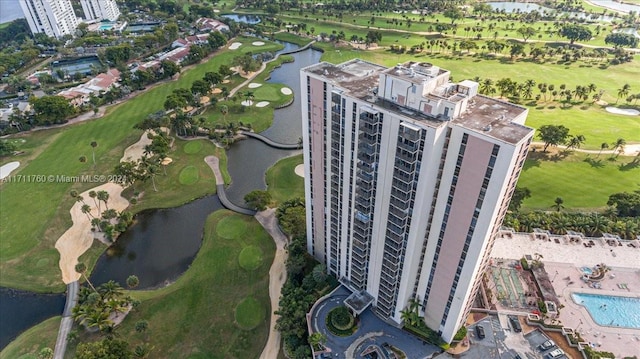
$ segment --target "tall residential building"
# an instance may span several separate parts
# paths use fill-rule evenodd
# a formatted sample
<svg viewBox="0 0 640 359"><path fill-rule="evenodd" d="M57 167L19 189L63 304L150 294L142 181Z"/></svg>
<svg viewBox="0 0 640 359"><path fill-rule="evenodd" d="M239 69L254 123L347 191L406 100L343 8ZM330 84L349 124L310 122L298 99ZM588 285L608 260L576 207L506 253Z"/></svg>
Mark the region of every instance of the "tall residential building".
<svg viewBox="0 0 640 359"><path fill-rule="evenodd" d="M117 5L115 0L80 0L81 5L85 16L85 20L106 20L113 21L117 20L121 13Z"/></svg>
<svg viewBox="0 0 640 359"><path fill-rule="evenodd" d="M20 0L19 2L31 30L33 34L42 33L46 34L47 36L59 38L65 35L73 35L78 24L78 20L74 12L72 5L71 0Z"/></svg>
<svg viewBox="0 0 640 359"><path fill-rule="evenodd" d="M384 319L400 324L402 311L411 300L418 300L427 325L450 342L469 312L496 235L506 213L534 131L523 125L528 112L526 108L478 94L478 83L472 81L450 82L450 72L428 63L409 62L389 68L359 60L352 60L338 65L319 63L301 70L302 107L308 251L318 259L351 290L369 298L375 313Z"/></svg>

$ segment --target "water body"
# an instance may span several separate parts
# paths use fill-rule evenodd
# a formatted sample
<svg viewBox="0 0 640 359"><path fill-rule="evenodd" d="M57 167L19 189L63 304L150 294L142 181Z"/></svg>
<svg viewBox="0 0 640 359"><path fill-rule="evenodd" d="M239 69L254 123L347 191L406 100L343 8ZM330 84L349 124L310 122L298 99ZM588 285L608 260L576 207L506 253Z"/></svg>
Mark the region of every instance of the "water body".
<svg viewBox="0 0 640 359"><path fill-rule="evenodd" d="M136 216L136 223L120 236L115 244L106 251L99 259L90 279L96 285L114 280L124 286L129 275L137 275L140 281L139 289L145 289L163 286L173 281L188 269L199 249L202 241L204 223L210 213L223 208L216 194L196 200L180 207L145 211Z"/></svg>
<svg viewBox="0 0 640 359"><path fill-rule="evenodd" d="M0 287L0 351L4 348L23 331L51 317L61 314L64 308L66 298L64 294L38 294Z"/></svg>
<svg viewBox="0 0 640 359"><path fill-rule="evenodd" d="M631 11L635 11L636 13L640 13L640 5L628 4L618 2L610 0L590 0L595 5L604 7L627 13Z"/></svg>
<svg viewBox="0 0 640 359"><path fill-rule="evenodd" d="M593 319L599 326L622 327L640 329L640 298L617 296L593 294L581 293L572 293L571 296L574 302L585 307L588 311Z"/></svg>
<svg viewBox="0 0 640 359"><path fill-rule="evenodd" d="M124 286L129 275L137 275L140 280L139 289L160 287L172 282L188 269L201 245L205 220L210 213L223 208L216 195L202 198L176 208L145 211L136 216L136 223L120 236L116 244L100 257L90 279L98 285L112 279ZM229 199L242 206L244 195L252 190L266 188L264 177L266 170L282 158L293 155L297 152L273 149L254 139L236 142L228 151L229 170L234 183L228 189ZM275 111L273 125L264 134L277 141L284 143L296 143L301 134L299 74L300 68L319 62L321 52L310 49L293 55L295 62L286 64L272 72L271 82L281 82L291 88L296 96L291 106ZM64 295L57 295L59 302L51 302L48 295L24 294L24 296L32 296L33 300L21 298L11 300L5 292L0 290L0 327L2 331L2 347L26 329L52 316L59 315L63 311ZM287 44L283 51L295 49L297 45ZM12 317L4 313L19 313L27 315Z"/></svg>
<svg viewBox="0 0 640 359"><path fill-rule="evenodd" d="M16 19L25 17L19 4L18 0L0 0L0 23L4 23L12 21Z"/></svg>
<svg viewBox="0 0 640 359"><path fill-rule="evenodd" d="M230 19L234 21L239 22L250 24L256 24L261 22L261 20L259 16L253 15L249 15L229 14L225 14L221 16Z"/></svg>
<svg viewBox="0 0 640 359"><path fill-rule="evenodd" d="M486 2L495 10L503 10L507 13L514 13L518 12L525 13L536 11L542 14L546 13L551 14L567 15L568 16L577 18L610 22L616 18L609 16L603 16L599 15L594 18L589 14L582 12L559 12L554 9L541 6L536 4L530 3L508 2Z"/></svg>

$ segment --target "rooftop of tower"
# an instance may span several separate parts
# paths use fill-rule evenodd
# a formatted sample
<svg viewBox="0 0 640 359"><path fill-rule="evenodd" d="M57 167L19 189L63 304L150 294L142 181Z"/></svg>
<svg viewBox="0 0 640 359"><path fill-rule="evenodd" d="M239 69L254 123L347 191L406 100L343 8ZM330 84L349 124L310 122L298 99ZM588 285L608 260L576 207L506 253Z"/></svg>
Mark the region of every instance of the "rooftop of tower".
<svg viewBox="0 0 640 359"><path fill-rule="evenodd" d="M408 62L390 68L358 59L353 59L337 65L323 62L307 67L303 71L322 77L345 91L345 95L354 97L431 127L438 127L450 123L507 143L516 144L534 130L522 124L529 109L508 102L481 95L474 95L468 99L468 105L458 118L451 119L431 115L414 108L402 105L381 97L377 94L380 77L382 73L405 80L412 83L423 83L444 75L448 76L448 71L427 63ZM462 94L455 93L445 95L434 92L428 94L428 98L440 98L452 101L458 101L466 97ZM458 84L464 84L470 81L463 81ZM436 89L441 90L442 86Z"/></svg>

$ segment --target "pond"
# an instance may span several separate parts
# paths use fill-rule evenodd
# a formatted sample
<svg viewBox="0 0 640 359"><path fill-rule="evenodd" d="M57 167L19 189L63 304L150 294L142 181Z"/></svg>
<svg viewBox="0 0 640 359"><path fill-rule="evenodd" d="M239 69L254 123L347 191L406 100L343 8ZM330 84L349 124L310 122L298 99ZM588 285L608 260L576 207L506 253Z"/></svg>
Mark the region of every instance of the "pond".
<svg viewBox="0 0 640 359"><path fill-rule="evenodd" d="M618 1L606 0L590 0L591 3L595 5L627 13L631 11L635 11L636 13L640 13L640 5L630 4L626 3L622 3Z"/></svg>
<svg viewBox="0 0 640 359"><path fill-rule="evenodd" d="M560 16L568 16L582 19L586 19L610 22L616 18L609 16L603 16L600 14L590 14L583 12L560 12L554 9L542 6L532 3L510 2L486 2L495 10L502 10L507 13L514 13L518 12L525 13L536 11L542 14L547 14L551 15L556 14Z"/></svg>
<svg viewBox="0 0 640 359"><path fill-rule="evenodd" d="M256 15L244 14L223 14L222 17L230 19L234 21L243 23L252 24L256 24L261 22L261 21L260 17Z"/></svg>
<svg viewBox="0 0 640 359"><path fill-rule="evenodd" d="M216 195L202 198L176 208L145 211L136 216L136 223L120 236L116 245L104 253L99 259L91 277L92 281L98 284L112 279L124 286L128 276L135 273L140 279L139 289L161 287L172 282L188 268L200 247L203 233L203 226L207 216L222 207ZM233 182L227 190L229 198L238 205L244 205L243 196L252 190L266 188L264 177L265 171L279 160L300 152L273 149L254 139L236 142L227 152L229 169ZM29 318L18 317L14 320L6 321L3 314L1 327L8 341L16 337L24 330L47 318L61 313L65 298L59 294L60 304L50 303L47 295L28 294L35 297L34 301L6 300L4 294L0 291L0 313L23 312L30 315L46 309L46 315ZM293 105L275 111L273 125L262 134L282 143L296 143L301 135L300 98L296 97ZM309 49L292 55L296 61L292 63L288 63L273 71L270 82L284 83L293 90L294 94L299 94L299 69L318 62L321 56L321 52ZM279 52L297 49L296 45L288 44Z"/></svg>

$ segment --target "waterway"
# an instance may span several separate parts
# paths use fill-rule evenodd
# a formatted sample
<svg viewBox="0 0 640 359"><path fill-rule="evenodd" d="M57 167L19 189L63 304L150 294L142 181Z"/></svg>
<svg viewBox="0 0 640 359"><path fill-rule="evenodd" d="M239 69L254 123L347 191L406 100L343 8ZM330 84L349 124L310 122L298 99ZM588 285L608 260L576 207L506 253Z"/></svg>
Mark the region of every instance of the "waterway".
<svg viewBox="0 0 640 359"><path fill-rule="evenodd" d="M139 289L161 287L172 282L188 269L201 244L204 222L209 214L222 207L216 195L205 197L176 208L145 211L136 216L136 223L120 236L116 245L105 252L99 259L91 277L92 281L98 284L110 280L114 280L124 285L128 276L135 273L140 279ZM279 160L300 152L273 149L254 139L248 139L234 143L227 152L228 160L228 169L233 181L227 190L229 198L238 205L244 205L243 196L252 190L266 188L264 177L265 171ZM296 143L301 135L299 70L320 60L321 52L309 49L292 55L296 61L285 64L273 71L269 82L283 83L292 89L296 97L292 105L275 111L273 125L262 133L273 140L284 143ZM49 296L23 292L16 301L9 298L8 291L3 289L0 293L0 305L2 336L0 343L0 350L23 331L47 318L61 314L65 297L58 295L60 303L50 301ZM297 49L296 45L287 43L281 52ZM14 313L13 318L3 313Z"/></svg>
<svg viewBox="0 0 640 359"><path fill-rule="evenodd" d="M576 18L610 22L616 18L612 16L604 16L597 14L593 15L583 12L560 12L557 10L532 3L512 2L486 2L495 10L502 10L507 13L513 13L517 12L526 13L536 11L542 14L557 14L561 16L565 15Z"/></svg>

